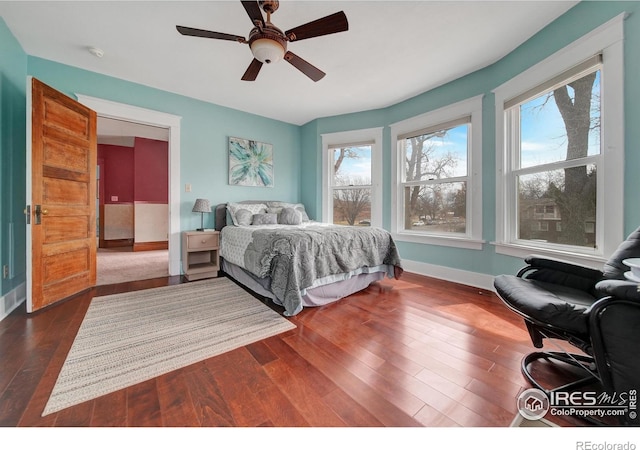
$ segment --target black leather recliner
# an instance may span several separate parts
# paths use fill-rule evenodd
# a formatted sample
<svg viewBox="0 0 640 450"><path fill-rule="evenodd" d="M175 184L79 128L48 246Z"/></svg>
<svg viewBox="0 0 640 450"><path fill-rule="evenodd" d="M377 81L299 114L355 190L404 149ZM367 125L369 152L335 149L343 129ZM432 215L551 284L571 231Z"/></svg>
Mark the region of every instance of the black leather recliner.
<svg viewBox="0 0 640 450"><path fill-rule="evenodd" d="M515 275L502 275L495 277L494 284L497 293L508 307L523 317L535 348L542 348L544 338L564 340L583 351L584 355L560 351L540 351L524 356L521 367L523 374L532 385L548 393L552 391L570 391L596 382L609 393L628 393L640 389L640 294L638 290L638 283L627 281L623 274L630 269L622 262L627 258L640 257L640 227L630 235L617 249L601 270L597 270L563 261L532 255L524 259L527 265ZM565 363L584 370L584 376L561 386L549 389L536 380L529 368L532 362L542 359ZM627 414L622 423L635 425L640 424L635 414Z"/></svg>

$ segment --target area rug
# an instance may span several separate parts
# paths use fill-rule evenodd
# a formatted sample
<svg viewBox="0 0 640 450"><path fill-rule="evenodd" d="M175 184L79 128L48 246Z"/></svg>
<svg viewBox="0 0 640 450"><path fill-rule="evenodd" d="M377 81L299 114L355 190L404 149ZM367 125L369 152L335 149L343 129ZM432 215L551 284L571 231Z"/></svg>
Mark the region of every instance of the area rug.
<svg viewBox="0 0 640 450"><path fill-rule="evenodd" d="M42 415L47 415L223 353L294 328L295 325L253 297L226 277L94 298L88 309Z"/></svg>

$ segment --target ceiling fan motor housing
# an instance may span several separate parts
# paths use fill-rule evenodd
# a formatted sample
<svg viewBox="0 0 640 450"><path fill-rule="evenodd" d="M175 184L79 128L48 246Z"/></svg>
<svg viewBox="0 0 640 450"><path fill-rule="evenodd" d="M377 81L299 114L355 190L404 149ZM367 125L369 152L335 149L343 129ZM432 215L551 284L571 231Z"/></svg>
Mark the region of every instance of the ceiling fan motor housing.
<svg viewBox="0 0 640 450"><path fill-rule="evenodd" d="M283 59L287 49L287 40L283 32L276 27L269 23L265 23L264 27L261 29L257 27L250 32L249 39L249 44L254 57L260 61L267 64L275 63Z"/></svg>
<svg viewBox="0 0 640 450"><path fill-rule="evenodd" d="M269 14L273 13L278 9L279 5L279 1L277 0L259 0L258 4L265 12Z"/></svg>

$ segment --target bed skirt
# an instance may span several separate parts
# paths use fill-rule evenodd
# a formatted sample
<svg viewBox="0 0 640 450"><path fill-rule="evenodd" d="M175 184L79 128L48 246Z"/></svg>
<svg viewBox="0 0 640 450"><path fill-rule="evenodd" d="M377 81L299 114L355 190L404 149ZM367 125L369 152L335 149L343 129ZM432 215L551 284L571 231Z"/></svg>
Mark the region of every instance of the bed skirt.
<svg viewBox="0 0 640 450"><path fill-rule="evenodd" d="M304 290L301 294L303 307L315 307L328 304L364 289L374 282L385 278L389 273L393 273L393 267L387 266L378 266L365 272L350 274L343 274L334 278L342 278L337 281L329 281ZM270 299L282 307L282 303L270 289L270 278L259 278L240 267L227 261L221 257L221 269L230 277L257 294Z"/></svg>

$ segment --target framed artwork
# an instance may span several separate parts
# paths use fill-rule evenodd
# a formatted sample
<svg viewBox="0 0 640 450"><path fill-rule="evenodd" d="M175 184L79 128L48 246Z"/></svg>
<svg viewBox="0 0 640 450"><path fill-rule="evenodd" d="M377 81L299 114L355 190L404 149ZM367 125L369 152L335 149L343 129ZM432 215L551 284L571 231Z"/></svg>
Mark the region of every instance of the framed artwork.
<svg viewBox="0 0 640 450"><path fill-rule="evenodd" d="M271 144L245 139L233 137L229 137L229 184L233 185L261 187L273 187L274 183L273 160L273 147Z"/></svg>

